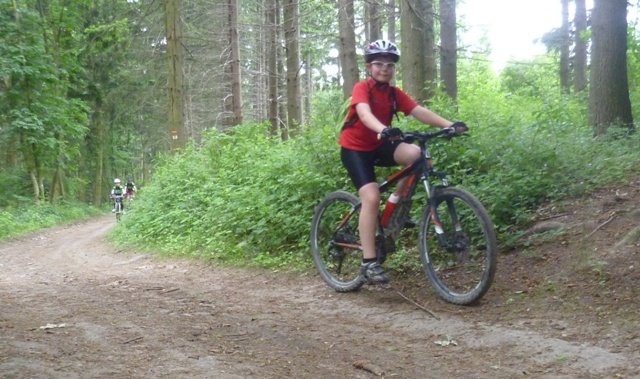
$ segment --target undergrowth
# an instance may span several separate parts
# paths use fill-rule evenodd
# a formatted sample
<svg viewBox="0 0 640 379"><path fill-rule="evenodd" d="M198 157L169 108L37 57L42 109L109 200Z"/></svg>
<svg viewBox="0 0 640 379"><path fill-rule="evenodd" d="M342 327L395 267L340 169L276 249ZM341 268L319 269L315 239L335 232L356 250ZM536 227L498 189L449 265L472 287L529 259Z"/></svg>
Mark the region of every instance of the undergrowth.
<svg viewBox="0 0 640 379"><path fill-rule="evenodd" d="M88 218L100 214L101 210L79 203L61 203L55 204L45 203L41 205L34 205L31 203L26 203L19 206L7 206L0 209L0 240L21 235L37 230L57 225Z"/></svg>
<svg viewBox="0 0 640 379"><path fill-rule="evenodd" d="M314 205L327 193L339 189L354 191L339 158L339 147L336 141L344 114L335 110L342 101L340 91L326 91L316 95L315 114L299 135L285 142L269 135L266 124L243 125L226 132L211 131L200 148L189 148L181 154L167 158L157 166L153 182L141 189L134 205L113 236L118 243L237 265L293 268L310 266L309 229ZM530 222L532 211L544 202L581 195L606 185L625 181L638 166L640 138L624 129L611 128L611 134L595 140L586 120L587 109L584 95L563 95L551 78L557 75L542 68L528 71L508 70L499 79L480 63L476 62L462 70L466 75L460 78L458 105L438 95L428 107L450 119L466 121L471 129L468 137L435 144L431 150L436 166L450 175L450 183L464 187L479 197L490 212L501 240ZM403 119L396 125L405 130L425 130L424 126L412 120Z"/></svg>

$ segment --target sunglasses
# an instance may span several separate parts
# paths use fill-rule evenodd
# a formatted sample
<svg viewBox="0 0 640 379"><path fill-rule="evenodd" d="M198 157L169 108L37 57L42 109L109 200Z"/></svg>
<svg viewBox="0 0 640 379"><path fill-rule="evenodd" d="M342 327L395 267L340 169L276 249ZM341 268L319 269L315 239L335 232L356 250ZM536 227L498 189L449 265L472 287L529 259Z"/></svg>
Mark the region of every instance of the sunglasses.
<svg viewBox="0 0 640 379"><path fill-rule="evenodd" d="M394 69L396 65L394 62L386 62L376 61L372 61L371 64L375 67L379 69L387 68L390 69Z"/></svg>

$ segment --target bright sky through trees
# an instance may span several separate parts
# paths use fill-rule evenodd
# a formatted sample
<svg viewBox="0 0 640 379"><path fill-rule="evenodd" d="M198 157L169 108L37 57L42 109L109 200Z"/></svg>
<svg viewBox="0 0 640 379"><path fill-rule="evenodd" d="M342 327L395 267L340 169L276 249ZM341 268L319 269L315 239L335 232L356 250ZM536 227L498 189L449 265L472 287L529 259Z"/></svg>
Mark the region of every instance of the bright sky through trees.
<svg viewBox="0 0 640 379"><path fill-rule="evenodd" d="M457 9L458 23L466 28L466 32L459 28L458 33L464 44L470 51L478 51L488 46L491 50L490 60L494 69L499 72L507 62L528 61L537 55L546 54L546 46L540 41L544 34L561 26L561 0L458 0ZM631 0L628 9L628 20L631 26L639 21L640 15L637 5L640 1ZM593 7L593 0L586 0L586 7L588 14ZM574 4L570 2L569 15L570 23L573 19ZM331 75L335 75L338 71L325 67ZM332 54L337 56L337 50Z"/></svg>
<svg viewBox="0 0 640 379"><path fill-rule="evenodd" d="M478 49L488 44L492 52L490 57L494 70L499 70L509 61L527 60L536 55L545 53L546 49L540 40L544 34L561 26L561 0L465 0L459 2L458 9L459 22L469 29L465 32L461 32L464 43ZM586 7L588 11L593 7L593 0L586 0ZM573 17L573 3L571 3L569 15L571 21Z"/></svg>

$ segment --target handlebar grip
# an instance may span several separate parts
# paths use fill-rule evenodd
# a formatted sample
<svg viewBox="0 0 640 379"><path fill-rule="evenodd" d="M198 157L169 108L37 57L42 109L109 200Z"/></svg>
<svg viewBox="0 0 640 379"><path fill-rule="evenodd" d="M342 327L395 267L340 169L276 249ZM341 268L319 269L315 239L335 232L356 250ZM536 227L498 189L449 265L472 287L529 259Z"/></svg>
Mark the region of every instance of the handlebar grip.
<svg viewBox="0 0 640 379"><path fill-rule="evenodd" d="M467 125L463 122L459 121L455 121L450 127L457 133L461 134L466 132L470 130L469 129Z"/></svg>

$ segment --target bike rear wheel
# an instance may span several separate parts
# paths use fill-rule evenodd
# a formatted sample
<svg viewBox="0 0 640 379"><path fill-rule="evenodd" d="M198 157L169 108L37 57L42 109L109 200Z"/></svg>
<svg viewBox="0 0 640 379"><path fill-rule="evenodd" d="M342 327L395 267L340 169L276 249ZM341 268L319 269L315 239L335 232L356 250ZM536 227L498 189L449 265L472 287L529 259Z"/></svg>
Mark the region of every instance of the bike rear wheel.
<svg viewBox="0 0 640 379"><path fill-rule="evenodd" d="M438 295L443 299L454 304L467 305L478 301L489 289L493 281L497 264L497 243L494 229L488 213L479 201L473 195L462 189L451 187L444 187L437 189L428 206L424 210L419 232L420 253L423 269Z"/></svg>
<svg viewBox="0 0 640 379"><path fill-rule="evenodd" d="M350 193L342 191L335 191L326 196L315 208L311 228L311 246L314 263L319 273L323 279L330 287L339 292L355 291L363 285L364 281L360 275L360 266L362 257L361 244L358 229L358 224L360 209L360 202L358 198Z"/></svg>

